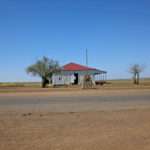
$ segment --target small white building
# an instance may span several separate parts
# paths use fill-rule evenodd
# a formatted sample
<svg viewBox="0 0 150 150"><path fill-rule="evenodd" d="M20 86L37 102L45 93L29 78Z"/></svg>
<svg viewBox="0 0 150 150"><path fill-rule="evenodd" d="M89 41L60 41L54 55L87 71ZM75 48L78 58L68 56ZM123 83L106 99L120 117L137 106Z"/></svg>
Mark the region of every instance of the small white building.
<svg viewBox="0 0 150 150"><path fill-rule="evenodd" d="M107 72L105 71L104 71L94 68L89 67L74 63L70 63L68 64L67 64L63 66L61 71L58 73L53 74L52 79L52 85L81 85L83 82L84 76L88 74L89 75L90 75L94 84L97 82L105 82L106 80L106 76Z"/></svg>

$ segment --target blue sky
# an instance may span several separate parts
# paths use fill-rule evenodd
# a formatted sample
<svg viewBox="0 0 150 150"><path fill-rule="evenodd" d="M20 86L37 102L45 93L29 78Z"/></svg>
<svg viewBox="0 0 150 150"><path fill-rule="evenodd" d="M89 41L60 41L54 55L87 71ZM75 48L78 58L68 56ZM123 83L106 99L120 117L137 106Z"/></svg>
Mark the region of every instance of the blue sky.
<svg viewBox="0 0 150 150"><path fill-rule="evenodd" d="M85 64L85 49L89 49L89 65L101 69L108 70L108 78L128 78L131 76L128 72L128 67L132 64L137 63L146 65L145 73L141 73L143 77L150 77L150 0L0 0L0 78L0 82L11 81L35 81L39 79L26 75L25 68L43 56L47 56L54 59L59 60L61 65L71 62L75 62Z"/></svg>

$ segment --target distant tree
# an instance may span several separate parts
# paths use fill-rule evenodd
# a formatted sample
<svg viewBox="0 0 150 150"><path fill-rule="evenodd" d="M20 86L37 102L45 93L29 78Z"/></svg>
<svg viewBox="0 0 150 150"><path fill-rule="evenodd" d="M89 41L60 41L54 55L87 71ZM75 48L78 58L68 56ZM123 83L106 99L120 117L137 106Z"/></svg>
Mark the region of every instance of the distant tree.
<svg viewBox="0 0 150 150"><path fill-rule="evenodd" d="M60 71L60 67L58 61L56 61L52 59L50 59L44 56L42 59L36 61L36 63L29 66L26 70L27 73L31 73L33 76L37 76L41 77L42 81L42 87L45 88L46 86L52 78L53 73Z"/></svg>
<svg viewBox="0 0 150 150"><path fill-rule="evenodd" d="M137 64L132 65L129 69L129 72L133 74L133 83L138 85L139 83L140 77L140 73L144 71L144 66Z"/></svg>

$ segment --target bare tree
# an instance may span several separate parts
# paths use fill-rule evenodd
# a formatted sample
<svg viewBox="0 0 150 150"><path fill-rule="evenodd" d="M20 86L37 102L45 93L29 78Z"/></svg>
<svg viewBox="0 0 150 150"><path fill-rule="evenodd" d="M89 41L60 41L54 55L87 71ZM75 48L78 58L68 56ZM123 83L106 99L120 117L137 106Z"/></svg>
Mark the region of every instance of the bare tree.
<svg viewBox="0 0 150 150"><path fill-rule="evenodd" d="M60 71L59 63L56 61L48 58L44 56L41 60L37 60L37 62L36 63L29 66L26 71L28 72L26 73L30 73L34 76L38 76L41 77L42 81L42 87L44 88L47 86L45 85L49 83L49 79L53 78L52 77L52 74L56 72Z"/></svg>
<svg viewBox="0 0 150 150"><path fill-rule="evenodd" d="M137 64L132 65L129 69L129 72L133 74L133 83L138 85L139 83L140 77L140 73L144 71L144 66Z"/></svg>

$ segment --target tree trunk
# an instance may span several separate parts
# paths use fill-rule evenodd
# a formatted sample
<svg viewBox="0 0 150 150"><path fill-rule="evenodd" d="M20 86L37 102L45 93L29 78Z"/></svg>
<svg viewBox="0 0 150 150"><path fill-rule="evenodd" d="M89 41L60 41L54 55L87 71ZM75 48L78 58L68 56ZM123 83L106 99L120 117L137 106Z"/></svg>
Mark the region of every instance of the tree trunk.
<svg viewBox="0 0 150 150"><path fill-rule="evenodd" d="M136 81L137 85L139 85L139 83L140 77L138 72L137 75L137 83Z"/></svg>
<svg viewBox="0 0 150 150"><path fill-rule="evenodd" d="M45 88L46 87L46 83L47 79L44 77L42 77L42 86L41 84L42 88Z"/></svg>
<svg viewBox="0 0 150 150"><path fill-rule="evenodd" d="M136 74L134 74L133 79L133 84L136 84L137 82L136 78Z"/></svg>

